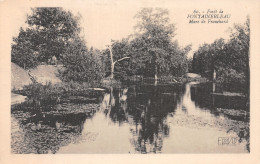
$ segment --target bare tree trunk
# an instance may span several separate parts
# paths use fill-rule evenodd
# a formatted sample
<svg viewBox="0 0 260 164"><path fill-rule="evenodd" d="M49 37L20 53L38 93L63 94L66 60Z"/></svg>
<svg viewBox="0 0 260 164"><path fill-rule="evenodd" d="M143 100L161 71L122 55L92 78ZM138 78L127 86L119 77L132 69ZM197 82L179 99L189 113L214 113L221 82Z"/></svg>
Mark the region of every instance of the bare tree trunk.
<svg viewBox="0 0 260 164"><path fill-rule="evenodd" d="M111 79L115 78L114 77L114 67L116 63L125 59L131 58L129 57L124 57L116 61L113 60L112 47L110 46L108 46L110 52L111 66Z"/></svg>
<svg viewBox="0 0 260 164"><path fill-rule="evenodd" d="M110 45L109 47L110 54L111 64L111 79L115 78L114 77L114 64L112 51L112 47Z"/></svg>
<svg viewBox="0 0 260 164"><path fill-rule="evenodd" d="M216 79L216 71L217 70L213 69L213 80L215 83Z"/></svg>
<svg viewBox="0 0 260 164"><path fill-rule="evenodd" d="M114 77L114 63L111 63L111 79L115 78Z"/></svg>
<svg viewBox="0 0 260 164"><path fill-rule="evenodd" d="M155 65L155 85L157 85L158 76L157 75L157 65Z"/></svg>

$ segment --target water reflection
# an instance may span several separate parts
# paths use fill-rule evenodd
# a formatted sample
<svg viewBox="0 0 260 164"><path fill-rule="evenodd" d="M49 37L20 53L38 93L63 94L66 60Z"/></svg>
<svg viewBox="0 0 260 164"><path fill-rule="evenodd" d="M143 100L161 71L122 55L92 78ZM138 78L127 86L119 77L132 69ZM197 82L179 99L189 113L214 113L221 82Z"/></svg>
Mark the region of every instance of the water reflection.
<svg viewBox="0 0 260 164"><path fill-rule="evenodd" d="M127 122L131 133L133 137L130 138L130 142L135 149L135 152L146 153L161 153L164 145L163 141L170 137L172 141L175 135L170 133L171 129L181 125L186 126L191 126L187 124L192 124L191 128L199 128L208 126L216 130L218 129L222 129L223 133L215 133L221 135L232 134L229 132L233 131L232 135L238 136L241 143L243 139L248 143L249 133L248 129L235 128L228 124L234 124L233 120L246 121L243 117L237 117L230 122L231 118L216 109L217 108L224 107L237 109L238 106L240 109L245 107L239 96L239 98L233 97L225 98L218 96L222 99L217 98L213 99L212 90L209 84L201 85L197 83L189 83L184 86L178 85L150 85L132 86L115 90L111 89L110 92L105 95L101 106L105 113L114 123L118 123L119 126ZM177 123L172 119L177 117ZM224 124L231 127L221 126ZM211 129L204 133L209 133ZM169 152L174 152L173 150L169 150ZM229 106L225 106L228 102ZM226 101L220 101L224 99ZM175 116L176 113L179 116ZM245 145L248 147L249 144Z"/></svg>
<svg viewBox="0 0 260 164"><path fill-rule="evenodd" d="M238 109L242 109L249 110L249 107L247 103L247 97L243 96L224 96L220 94L215 94L214 96L212 88L215 85L211 83L206 83L202 84L198 83L196 84L191 85L191 98L196 104L198 106L202 108L210 108L214 107L219 108ZM219 93L224 92L222 91L218 91Z"/></svg>
<svg viewBox="0 0 260 164"><path fill-rule="evenodd" d="M89 113L81 109L89 109L88 104L64 104L59 106L59 110L63 110L80 109L79 112L67 114L59 114L55 113L43 114L40 113L34 116L31 116L19 123L25 129L29 127L30 130L25 131L24 138L34 138L33 142L27 144L37 148L33 143L38 143L39 147L36 152L48 153L48 149L55 153L156 153L206 153L215 152L219 153L232 152L249 152L249 112L246 105L246 97L228 97L212 94L212 84L187 83L186 85L152 84L147 84L124 86L120 88L110 88L102 97L99 105L93 106L96 112ZM239 138L239 142L235 145L218 146L218 137L232 137ZM38 135L48 135L43 139ZM52 145L47 148L41 145Z"/></svg>
<svg viewBox="0 0 260 164"><path fill-rule="evenodd" d="M165 120L166 117L170 112L173 117L177 105L181 98L181 94L182 90L181 86L169 87L171 86L160 86L141 86L136 88L135 91L138 92L129 96L128 102L137 102L129 105L129 115L131 115L134 121L133 123L135 126L130 127L130 130L133 135L131 142L134 145L137 152L145 153L154 152L161 152L163 144L163 138L168 136L170 129Z"/></svg>
<svg viewBox="0 0 260 164"><path fill-rule="evenodd" d="M34 113L25 112L21 110L22 105L17 106L13 106L12 117L12 144L12 153L37 153L41 154L46 153L56 153L61 147L69 144L70 143L76 143L79 138L81 138L82 132L86 119L90 118L93 113L92 111L85 112L86 108L96 108L99 106L95 104L85 104L83 107L82 104L66 104L66 107L58 105L54 106L54 110L50 112ZM74 110L72 112L67 110Z"/></svg>

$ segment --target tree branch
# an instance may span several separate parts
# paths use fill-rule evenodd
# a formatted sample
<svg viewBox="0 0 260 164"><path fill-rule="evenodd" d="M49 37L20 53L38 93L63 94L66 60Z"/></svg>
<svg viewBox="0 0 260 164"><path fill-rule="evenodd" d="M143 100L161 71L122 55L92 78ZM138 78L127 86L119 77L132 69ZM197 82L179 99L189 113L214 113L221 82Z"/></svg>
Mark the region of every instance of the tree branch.
<svg viewBox="0 0 260 164"><path fill-rule="evenodd" d="M131 57L124 57L114 62L114 64L117 62L122 61L122 60L130 58Z"/></svg>

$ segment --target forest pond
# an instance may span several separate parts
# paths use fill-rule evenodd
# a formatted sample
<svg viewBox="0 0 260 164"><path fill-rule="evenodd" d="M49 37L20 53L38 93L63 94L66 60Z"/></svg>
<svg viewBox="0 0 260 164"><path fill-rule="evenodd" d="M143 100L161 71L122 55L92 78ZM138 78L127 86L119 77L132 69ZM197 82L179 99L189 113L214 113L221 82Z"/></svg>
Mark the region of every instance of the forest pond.
<svg viewBox="0 0 260 164"><path fill-rule="evenodd" d="M96 102L87 103L77 102L69 102L53 106L53 111L32 114L23 109L19 110L12 110L11 143L13 153L246 153L250 151L249 130L249 118L250 113L248 108L247 98L240 95L231 95L213 94L213 83L201 83L191 82L184 84L155 84L144 83L136 85L122 85L121 87L111 88L103 92Z"/></svg>

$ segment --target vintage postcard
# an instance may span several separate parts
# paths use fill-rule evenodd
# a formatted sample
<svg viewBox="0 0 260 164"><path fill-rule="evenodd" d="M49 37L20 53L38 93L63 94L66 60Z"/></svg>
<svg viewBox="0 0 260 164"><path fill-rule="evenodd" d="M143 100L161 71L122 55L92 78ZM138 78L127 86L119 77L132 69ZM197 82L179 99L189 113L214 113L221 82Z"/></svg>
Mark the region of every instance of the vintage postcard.
<svg viewBox="0 0 260 164"><path fill-rule="evenodd" d="M201 0L197 1L158 0L130 1L109 0L43 1L26 0L22 1L2 0L0 4L1 56L1 142L5 145L1 148L0 163L18 163L38 162L42 163L107 162L114 163L131 160L141 163L160 162L167 163L176 160L186 163L214 163L221 159L228 163L260 163L259 122L259 44L260 2L255 0L249 1L242 0L212 1Z"/></svg>

